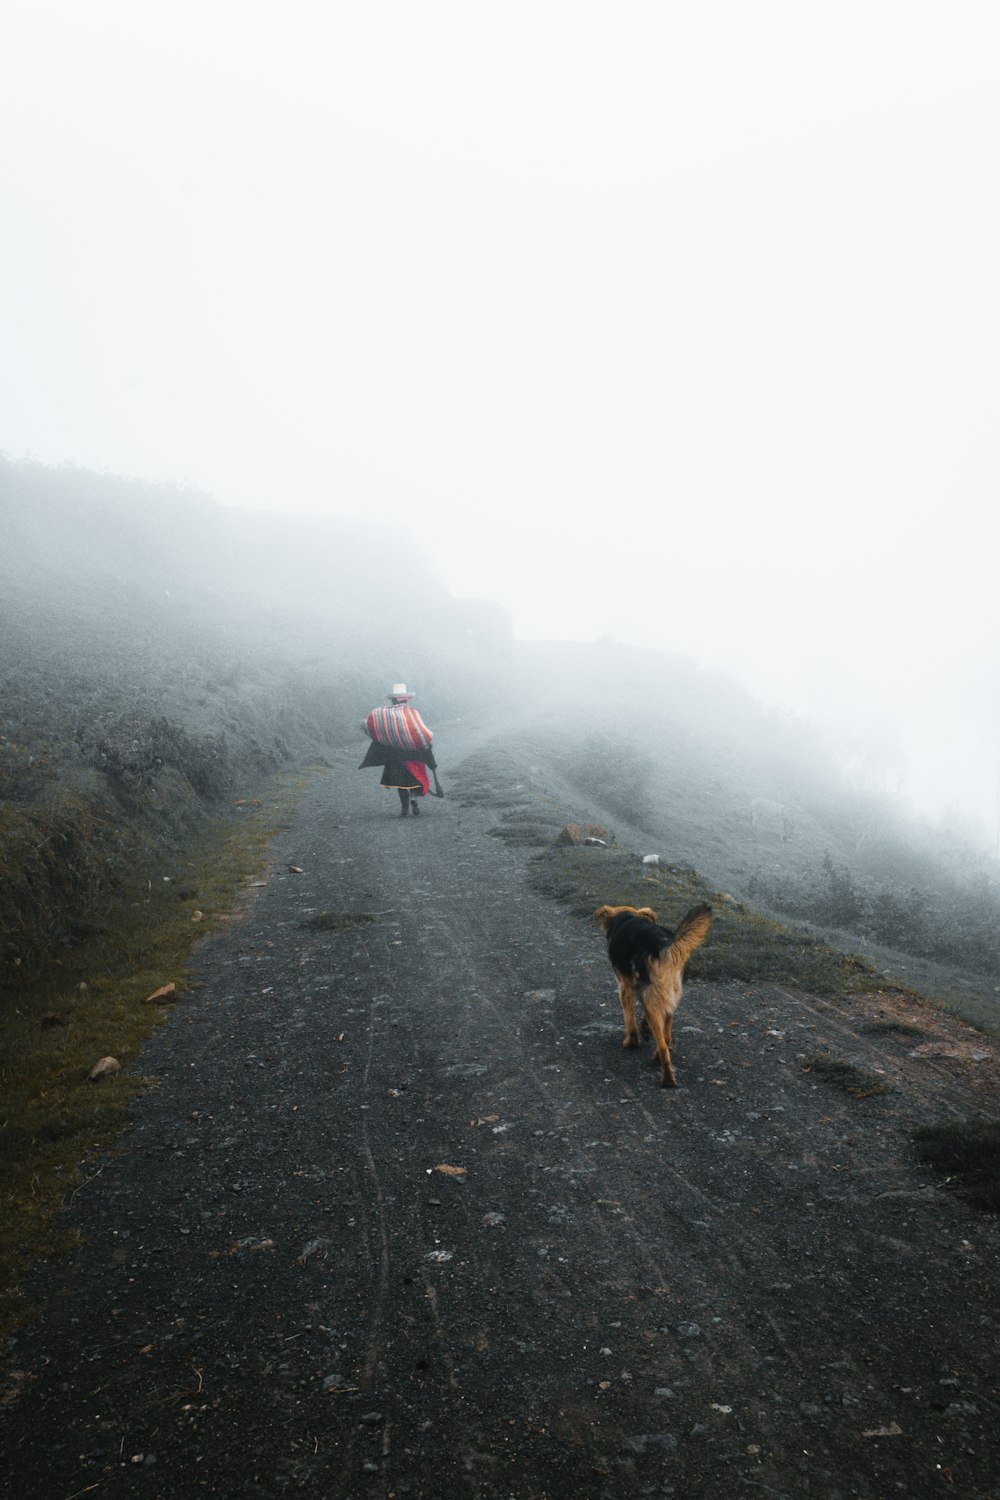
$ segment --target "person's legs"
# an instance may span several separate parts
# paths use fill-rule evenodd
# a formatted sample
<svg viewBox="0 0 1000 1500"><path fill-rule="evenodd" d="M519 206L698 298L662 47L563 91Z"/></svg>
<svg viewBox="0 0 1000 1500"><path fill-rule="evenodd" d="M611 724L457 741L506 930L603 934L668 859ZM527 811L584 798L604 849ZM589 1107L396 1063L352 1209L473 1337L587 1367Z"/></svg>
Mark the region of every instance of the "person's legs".
<svg viewBox="0 0 1000 1500"><path fill-rule="evenodd" d="M410 796L411 800L411 810L413 815L416 816L420 814L420 799L421 795L419 791L415 790L411 790Z"/></svg>
<svg viewBox="0 0 1000 1500"><path fill-rule="evenodd" d="M406 817L409 807L410 794L408 788L398 788L398 792L400 800L401 806L400 816Z"/></svg>

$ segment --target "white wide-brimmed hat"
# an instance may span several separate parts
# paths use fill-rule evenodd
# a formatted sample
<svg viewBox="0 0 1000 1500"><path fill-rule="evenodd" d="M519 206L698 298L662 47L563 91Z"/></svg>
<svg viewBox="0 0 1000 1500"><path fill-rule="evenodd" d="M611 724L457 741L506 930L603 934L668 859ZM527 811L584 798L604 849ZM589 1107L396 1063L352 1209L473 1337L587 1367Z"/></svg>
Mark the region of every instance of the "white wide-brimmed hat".
<svg viewBox="0 0 1000 1500"><path fill-rule="evenodd" d="M394 699L399 698L412 698L414 695L408 692L405 683L397 683L392 686L389 696Z"/></svg>

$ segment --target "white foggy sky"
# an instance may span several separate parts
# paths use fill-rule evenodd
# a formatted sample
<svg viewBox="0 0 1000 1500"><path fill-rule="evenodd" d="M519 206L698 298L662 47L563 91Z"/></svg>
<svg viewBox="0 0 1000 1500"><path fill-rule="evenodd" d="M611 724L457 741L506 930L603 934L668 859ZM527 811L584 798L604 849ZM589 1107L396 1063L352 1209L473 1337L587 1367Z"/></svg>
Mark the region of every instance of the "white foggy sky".
<svg viewBox="0 0 1000 1500"><path fill-rule="evenodd" d="M521 635L643 639L741 672L751 685L808 710L887 714L902 728L924 804L966 800L990 818L998 751L997 418L1000 393L1000 9L981 3L340 4L7 2L0 20L0 447L9 454L190 481L231 505L376 514L425 543L454 591L503 599Z"/></svg>

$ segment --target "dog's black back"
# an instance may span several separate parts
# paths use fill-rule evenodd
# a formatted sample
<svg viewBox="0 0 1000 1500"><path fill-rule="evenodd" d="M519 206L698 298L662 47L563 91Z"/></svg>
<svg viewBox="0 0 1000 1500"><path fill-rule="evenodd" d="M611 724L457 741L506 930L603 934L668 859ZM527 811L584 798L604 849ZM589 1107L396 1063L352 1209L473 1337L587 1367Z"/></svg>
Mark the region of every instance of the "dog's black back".
<svg viewBox="0 0 1000 1500"><path fill-rule="evenodd" d="M674 934L657 923L630 913L619 913L612 920L607 930L607 939L609 959L613 969L647 987L650 982L648 963L651 958L657 958L672 945Z"/></svg>

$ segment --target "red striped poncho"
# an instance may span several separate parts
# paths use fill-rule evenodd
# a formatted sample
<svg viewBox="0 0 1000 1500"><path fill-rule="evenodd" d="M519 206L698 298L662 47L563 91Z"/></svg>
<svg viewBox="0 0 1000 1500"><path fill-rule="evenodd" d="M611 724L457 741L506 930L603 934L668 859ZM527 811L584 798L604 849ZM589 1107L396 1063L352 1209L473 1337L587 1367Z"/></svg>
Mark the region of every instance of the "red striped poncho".
<svg viewBox="0 0 1000 1500"><path fill-rule="evenodd" d="M366 732L375 743L402 750L419 752L429 750L433 739L432 731L424 724L418 712L408 704L393 704L374 709L367 715L365 722Z"/></svg>

